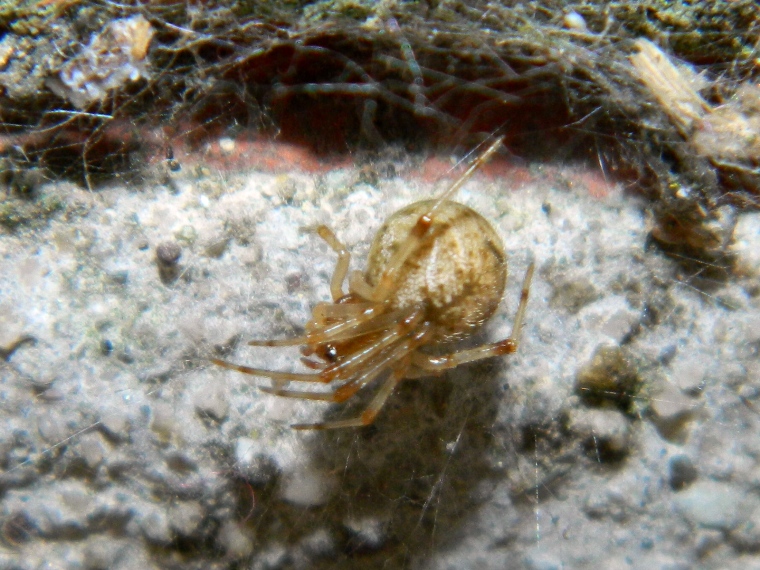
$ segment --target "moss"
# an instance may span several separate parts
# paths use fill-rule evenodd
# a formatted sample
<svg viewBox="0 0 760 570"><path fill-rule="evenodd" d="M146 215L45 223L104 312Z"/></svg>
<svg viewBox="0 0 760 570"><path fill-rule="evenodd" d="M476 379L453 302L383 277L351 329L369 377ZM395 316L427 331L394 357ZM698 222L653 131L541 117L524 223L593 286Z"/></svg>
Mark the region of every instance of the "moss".
<svg viewBox="0 0 760 570"><path fill-rule="evenodd" d="M575 381L575 391L585 404L592 407L615 407L627 413L632 413L634 409L634 402L642 388L643 382L637 364L630 354L616 346L602 346L597 349L590 362L580 369Z"/></svg>
<svg viewBox="0 0 760 570"><path fill-rule="evenodd" d="M81 3L81 0L22 0L20 1L5 1L0 3L0 29L7 28L19 35L37 36L47 32L51 22L58 18L69 9Z"/></svg>
<svg viewBox="0 0 760 570"><path fill-rule="evenodd" d="M0 203L0 226L10 230L16 230L22 227L37 228L47 224L52 217L65 210L65 202L57 194L43 194L33 199L21 198L7 198Z"/></svg>

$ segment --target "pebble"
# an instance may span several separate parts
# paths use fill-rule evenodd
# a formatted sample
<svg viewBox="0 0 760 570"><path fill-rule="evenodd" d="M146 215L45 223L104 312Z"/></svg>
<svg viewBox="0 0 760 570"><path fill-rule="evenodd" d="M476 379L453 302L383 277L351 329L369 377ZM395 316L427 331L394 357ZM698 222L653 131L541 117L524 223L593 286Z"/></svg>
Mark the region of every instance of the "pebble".
<svg viewBox="0 0 760 570"><path fill-rule="evenodd" d="M582 399L587 406L602 406L609 402L613 403L622 408L626 407L628 403L638 392L641 382L637 369L626 352L617 346L600 345L596 350L590 361L581 368L576 378L575 385L575 391Z"/></svg>
<svg viewBox="0 0 760 570"><path fill-rule="evenodd" d="M674 384L667 381L656 395L652 397L649 403L649 409L652 414L652 420L659 432L666 440L679 442L685 440L688 434L688 425L702 404L683 394Z"/></svg>
<svg viewBox="0 0 760 570"><path fill-rule="evenodd" d="M696 468L689 457L685 455L676 455L671 458L669 462L669 484L672 489L676 491L682 490L690 485L697 479L698 473Z"/></svg>
<svg viewBox="0 0 760 570"><path fill-rule="evenodd" d="M236 523L230 520L224 523L219 530L217 537L217 542L223 549L228 559L237 560L249 556L253 550L253 541L250 533Z"/></svg>
<svg viewBox="0 0 760 570"><path fill-rule="evenodd" d="M127 84L148 75L147 68L149 64L146 58L151 40L155 31L147 19L141 15L113 20L96 35L92 36L88 44L82 47L61 66L57 74L48 78L46 82L47 87L57 95L66 99L79 109L83 109L93 103L104 100L110 91L122 88Z"/></svg>
<svg viewBox="0 0 760 570"><path fill-rule="evenodd" d="M180 271L180 267L178 263L182 254L182 250L179 244L174 241L168 241L160 243L156 248L156 261L161 281L165 284L171 283L177 279Z"/></svg>
<svg viewBox="0 0 760 570"><path fill-rule="evenodd" d="M77 442L78 451L85 463L90 469L94 469L101 464L105 456L106 451L102 435L96 432L93 432L82 435Z"/></svg>
<svg viewBox="0 0 760 570"><path fill-rule="evenodd" d="M170 543L172 539L172 533L167 512L161 508L155 507L143 508L139 521L139 526L143 534L149 542L160 545L165 545Z"/></svg>
<svg viewBox="0 0 760 570"><path fill-rule="evenodd" d="M556 307L561 308L572 314L574 314L587 305L599 298L599 293L591 282L586 278L579 279L568 279L559 283L554 287L551 300L552 305Z"/></svg>
<svg viewBox="0 0 760 570"><path fill-rule="evenodd" d="M209 417L218 422L220 422L226 418L229 410L229 400L223 386L216 386L206 390L199 390L195 396L195 408L201 417Z"/></svg>
<svg viewBox="0 0 760 570"><path fill-rule="evenodd" d="M228 155L234 152L236 147L236 141L228 137L221 137L218 142L220 150L223 155Z"/></svg>
<svg viewBox="0 0 760 570"><path fill-rule="evenodd" d="M706 381L706 376L714 360L698 353L688 352L688 353L680 355L672 362L670 369L670 379L683 392L690 395L698 395L704 389Z"/></svg>
<svg viewBox="0 0 760 570"><path fill-rule="evenodd" d="M195 535L204 519L205 511L202 505L195 501L185 501L177 504L171 508L169 516L171 529L175 531L178 535L185 537L191 537Z"/></svg>
<svg viewBox="0 0 760 570"><path fill-rule="evenodd" d="M121 441L128 439L131 428L130 418L128 412L122 408L114 406L100 411L100 425L110 438Z"/></svg>
<svg viewBox="0 0 760 570"><path fill-rule="evenodd" d="M235 455L237 470L252 484L258 486L263 486L273 481L278 474L279 470L276 460L272 457L271 452L260 441L244 437L240 437L235 444Z"/></svg>
<svg viewBox="0 0 760 570"><path fill-rule="evenodd" d="M586 448L597 458L601 461L618 458L626 454L630 445L630 424L623 414L616 410L596 409L575 409L570 420L570 429L581 437Z"/></svg>
<svg viewBox="0 0 760 570"><path fill-rule="evenodd" d="M708 480L695 483L688 489L678 494L674 501L675 508L692 525L707 529L726 531L730 530L737 526L741 520L743 507L745 503L745 494L735 487L731 485Z"/></svg>
<svg viewBox="0 0 760 570"><path fill-rule="evenodd" d="M737 546L740 550L751 551L755 552L760 550L760 508L755 508L749 517L738 525L731 533L731 542Z"/></svg>
<svg viewBox="0 0 760 570"><path fill-rule="evenodd" d="M386 541L386 530L387 522L376 517L365 517L356 519L350 518L344 521L344 528L349 532L352 537L351 543L352 550L357 549L367 551L376 550L382 547Z"/></svg>
<svg viewBox="0 0 760 570"><path fill-rule="evenodd" d="M65 421L62 417L47 410L38 418L38 431L43 440L49 444L54 445L64 440L68 435Z"/></svg>
<svg viewBox="0 0 760 570"><path fill-rule="evenodd" d="M61 378L62 374L67 368L65 360L55 353L52 348L41 342L18 344L18 338L14 343L19 347L11 354L14 366L20 376L25 377L36 390L42 390L48 387Z"/></svg>
<svg viewBox="0 0 760 570"><path fill-rule="evenodd" d="M566 28L574 30L580 32L587 32L587 27L586 22L582 15L574 11L569 11L563 18L563 24Z"/></svg>
<svg viewBox="0 0 760 570"><path fill-rule="evenodd" d="M156 248L156 259L160 264L170 266L176 264L180 259L182 252L181 248L177 242L171 241L167 241L159 244Z"/></svg>
<svg viewBox="0 0 760 570"><path fill-rule="evenodd" d="M756 212L749 212L739 216L733 232L733 238L730 249L736 257L736 272L740 275L751 277L755 277L760 275L760 248L757 247L760 242L760 213Z"/></svg>
<svg viewBox="0 0 760 570"><path fill-rule="evenodd" d="M312 507L321 505L326 503L334 486L332 481L327 474L310 467L303 467L284 476L281 484L280 495L283 500L302 507Z"/></svg>
<svg viewBox="0 0 760 570"><path fill-rule="evenodd" d="M320 529L305 537L301 542L301 548L306 554L312 557L326 557L331 555L335 552L336 546L334 538L327 529Z"/></svg>

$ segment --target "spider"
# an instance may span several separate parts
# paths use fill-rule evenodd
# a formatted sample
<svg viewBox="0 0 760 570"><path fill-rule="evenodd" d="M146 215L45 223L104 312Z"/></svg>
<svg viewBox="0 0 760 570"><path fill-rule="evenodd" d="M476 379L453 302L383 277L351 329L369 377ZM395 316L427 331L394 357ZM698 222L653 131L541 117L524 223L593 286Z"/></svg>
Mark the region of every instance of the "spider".
<svg viewBox="0 0 760 570"><path fill-rule="evenodd" d="M524 277L521 294L510 337L474 348L449 351L449 345L471 336L493 315L503 296L507 278L507 261L501 240L489 223L471 208L449 199L496 151L503 140L499 138L489 146L439 198L416 202L394 213L379 230L370 248L367 271L349 271L350 253L326 225L318 226L317 233L339 256L330 284L332 302L318 302L302 336L281 340L254 340L247 344L254 346L281 347L303 345L301 362L313 372L302 373L277 371L250 367L212 358L212 362L224 368L272 379L273 387L262 387L261 391L285 397L336 402L344 402L370 383L380 379L380 387L366 409L358 417L311 424L292 424L294 429L327 429L366 426L372 423L401 379L434 376L462 364L512 353L517 349L535 263L530 263ZM285 385L290 382L337 384L331 391L319 392L287 389ZM348 293L344 293L343 284L348 276Z"/></svg>

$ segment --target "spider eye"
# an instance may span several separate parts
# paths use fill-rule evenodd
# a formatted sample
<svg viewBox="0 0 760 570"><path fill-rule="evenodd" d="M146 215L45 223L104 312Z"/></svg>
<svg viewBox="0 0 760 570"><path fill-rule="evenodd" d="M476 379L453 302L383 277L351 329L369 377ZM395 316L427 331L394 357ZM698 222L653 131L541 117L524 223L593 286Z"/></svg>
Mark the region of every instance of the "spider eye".
<svg viewBox="0 0 760 570"><path fill-rule="evenodd" d="M335 362L338 357L338 353L337 348L333 345L326 345L324 349L324 353L323 355L324 359L330 362Z"/></svg>

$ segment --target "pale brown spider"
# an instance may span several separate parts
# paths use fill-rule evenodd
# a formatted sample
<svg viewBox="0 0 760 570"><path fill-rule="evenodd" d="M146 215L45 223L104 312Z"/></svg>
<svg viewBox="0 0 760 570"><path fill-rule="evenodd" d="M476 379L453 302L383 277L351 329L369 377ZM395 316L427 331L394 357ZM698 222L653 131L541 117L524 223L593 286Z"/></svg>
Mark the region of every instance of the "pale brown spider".
<svg viewBox="0 0 760 570"><path fill-rule="evenodd" d="M348 273L350 253L327 226L319 226L317 232L339 256L331 281L332 303L317 303L303 336L281 340L256 340L248 343L254 346L286 346L303 345L301 362L315 372L307 373L284 372L248 367L213 358L214 364L247 374L271 378L277 387L261 389L265 392L285 397L342 402L376 379L388 375L365 411L359 417L314 424L294 424L294 429L324 429L365 426L371 424L395 387L402 379L436 375L461 364L516 352L535 265L530 264L524 277L520 299L510 338L477 347L434 355L424 351L425 347L449 343L469 337L495 312L502 298L507 278L507 261L500 238L486 220L472 209L448 199L496 152L502 141L498 138L438 199L416 202L393 214L377 233L370 250L366 273L352 271L348 278L349 292L344 294L342 287ZM331 392L316 392L285 389L281 386L290 381L340 384Z"/></svg>

